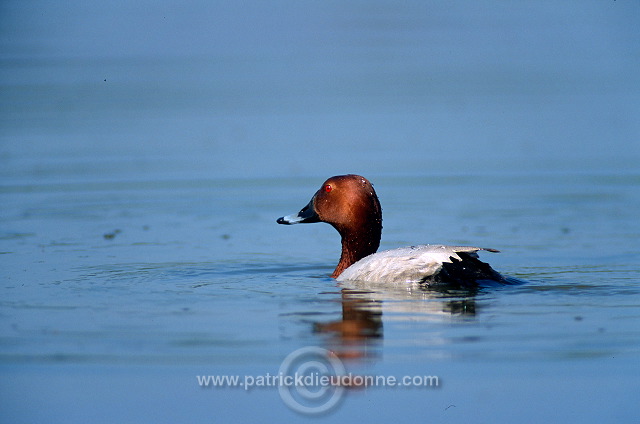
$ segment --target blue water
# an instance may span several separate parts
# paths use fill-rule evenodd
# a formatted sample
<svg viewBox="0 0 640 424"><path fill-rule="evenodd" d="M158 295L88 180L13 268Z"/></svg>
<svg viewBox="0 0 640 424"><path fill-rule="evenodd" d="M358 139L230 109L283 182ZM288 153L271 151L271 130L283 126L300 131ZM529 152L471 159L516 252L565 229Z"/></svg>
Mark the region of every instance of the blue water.
<svg viewBox="0 0 640 424"><path fill-rule="evenodd" d="M197 2L68 2L64 4L5 2L0 7L0 305L0 417L3 422L86 422L299 421L319 418L291 411L275 387L205 388L198 386L197 375L275 375L287 355L308 345L336 352L349 373L381 376L438 375L440 387L348 389L339 404L319 419L455 422L634 422L639 418L636 406L640 350L640 114L639 4L617 0L555 3L397 2L250 3L245 7ZM526 281L521 285L461 292L426 291L415 287L338 284L328 277L339 257L339 236L328 224L278 226L275 218L300 210L327 176L358 172L373 181L384 212L382 249L421 243L469 244L500 249L500 254L481 254L497 270Z"/></svg>

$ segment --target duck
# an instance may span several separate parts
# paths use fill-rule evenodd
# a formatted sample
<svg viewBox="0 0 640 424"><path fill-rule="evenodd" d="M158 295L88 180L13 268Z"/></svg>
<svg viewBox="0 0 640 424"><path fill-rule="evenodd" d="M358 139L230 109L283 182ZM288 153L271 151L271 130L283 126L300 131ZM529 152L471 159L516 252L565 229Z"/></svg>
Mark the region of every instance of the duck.
<svg viewBox="0 0 640 424"><path fill-rule="evenodd" d="M473 287L483 283L508 283L508 279L495 270L488 264L479 260L478 252L483 251L497 253L496 249L467 246L452 246L437 244L427 244L403 247L377 252L380 244L382 232L382 209L377 195L370 181L361 175L348 174L330 177L319 188L306 206L296 213L278 218L275 222L285 225L324 222L334 227L341 236L341 254L338 263L331 276L338 281L365 281L394 284L403 283L416 283L427 286L448 286Z"/></svg>

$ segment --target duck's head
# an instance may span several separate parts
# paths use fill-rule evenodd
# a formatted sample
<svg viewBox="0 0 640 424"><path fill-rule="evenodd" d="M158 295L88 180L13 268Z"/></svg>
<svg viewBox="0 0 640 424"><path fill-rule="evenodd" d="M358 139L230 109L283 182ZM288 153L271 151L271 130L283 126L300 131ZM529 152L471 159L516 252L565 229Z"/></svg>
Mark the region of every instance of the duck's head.
<svg viewBox="0 0 640 424"><path fill-rule="evenodd" d="M332 177L326 180L314 195L309 203L296 214L285 216L277 219L277 224L289 224L324 222L331 224L340 234L342 238L342 254L338 265L331 277L336 277L351 264L368 255L376 252L380 242L382 226L382 215L379 200L371 183L364 177L357 175L343 175Z"/></svg>

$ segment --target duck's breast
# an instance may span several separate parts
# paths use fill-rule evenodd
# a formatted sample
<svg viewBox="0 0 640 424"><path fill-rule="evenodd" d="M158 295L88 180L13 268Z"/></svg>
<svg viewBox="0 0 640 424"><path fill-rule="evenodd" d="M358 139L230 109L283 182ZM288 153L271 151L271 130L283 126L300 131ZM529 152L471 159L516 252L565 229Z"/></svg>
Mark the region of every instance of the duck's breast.
<svg viewBox="0 0 640 424"><path fill-rule="evenodd" d="M465 246L425 245L419 245L383 251L367 256L349 267L336 279L339 281L352 280L386 282L391 283L418 283L439 272L445 262L452 262L452 258L459 261L458 251L477 256L475 252L483 248Z"/></svg>

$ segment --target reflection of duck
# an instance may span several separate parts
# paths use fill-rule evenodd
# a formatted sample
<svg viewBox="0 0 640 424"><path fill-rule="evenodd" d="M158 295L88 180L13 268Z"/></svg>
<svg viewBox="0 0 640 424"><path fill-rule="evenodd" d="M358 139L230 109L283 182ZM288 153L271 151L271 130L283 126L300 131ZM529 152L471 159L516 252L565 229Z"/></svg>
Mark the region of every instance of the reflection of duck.
<svg viewBox="0 0 640 424"><path fill-rule="evenodd" d="M382 337L381 307L381 302L369 299L365 296L369 293L354 291L356 290L343 289L341 293L342 315L341 320L325 323L316 323L315 328L318 332L331 333L337 334L342 341L357 341L372 338L378 338Z"/></svg>
<svg viewBox="0 0 640 424"><path fill-rule="evenodd" d="M373 281L388 283L420 283L428 285L442 283L464 287L472 286L481 281L490 281L504 283L508 281L486 263L479 261L477 252L481 250L496 252L496 250L462 246L426 245L406 247L375 253L379 247L382 227L382 217L380 204L371 183L363 177L355 175L345 175L329 178L314 195L308 205L296 214L278 218L277 223L284 224L326 222L332 225L340 233L342 240L342 251L340 260L332 275L340 281L352 280Z"/></svg>
<svg viewBox="0 0 640 424"><path fill-rule="evenodd" d="M374 284L359 281L341 283L350 287L341 289L342 316L340 320L322 323L317 321L314 325L314 331L332 336L327 342L331 350L342 359L370 358L376 355L375 347L383 336L383 311L386 315L385 320L409 320L414 322L419 320L438 321L474 316L476 312L475 297L476 290L439 291L417 284L401 287L392 286L382 283ZM443 343L438 339L431 342L438 345Z"/></svg>
<svg viewBox="0 0 640 424"><path fill-rule="evenodd" d="M473 317L476 313L476 304L475 297L478 291L476 288L453 290L447 287L432 287L417 283L390 284L386 283L359 281L346 281L341 283L345 291L357 293L360 298L365 297L370 302L375 302L380 304L381 315L385 313L385 320L402 320L438 322Z"/></svg>
<svg viewBox="0 0 640 424"><path fill-rule="evenodd" d="M314 325L314 331L320 333L327 334L331 336L328 342L330 349L339 357L343 359L358 359L364 357L371 357L375 349L371 349L382 337L382 316L381 301L372 300L367 297L368 293L355 290L343 289L341 293L342 316L339 320L323 323L317 321Z"/></svg>

